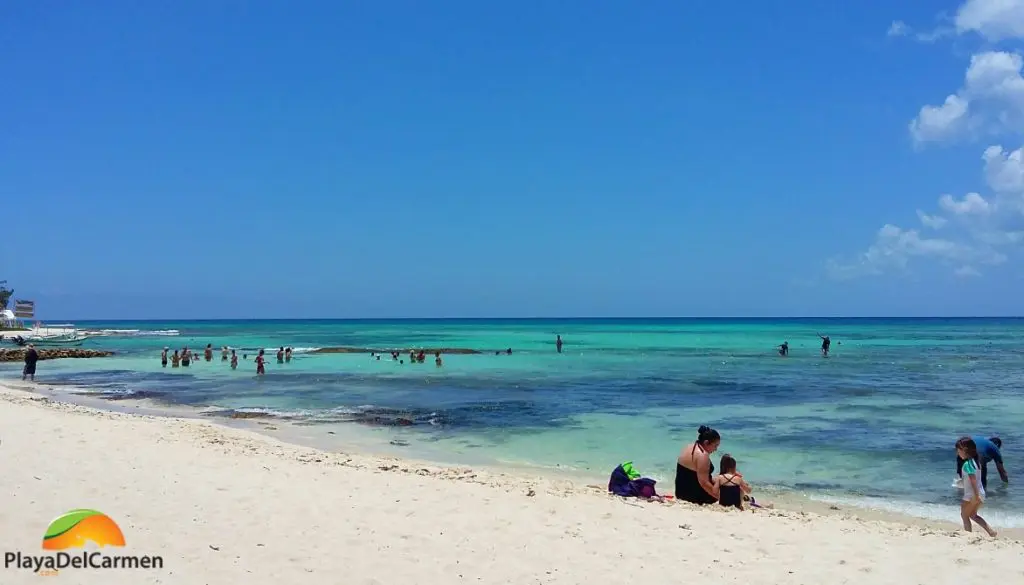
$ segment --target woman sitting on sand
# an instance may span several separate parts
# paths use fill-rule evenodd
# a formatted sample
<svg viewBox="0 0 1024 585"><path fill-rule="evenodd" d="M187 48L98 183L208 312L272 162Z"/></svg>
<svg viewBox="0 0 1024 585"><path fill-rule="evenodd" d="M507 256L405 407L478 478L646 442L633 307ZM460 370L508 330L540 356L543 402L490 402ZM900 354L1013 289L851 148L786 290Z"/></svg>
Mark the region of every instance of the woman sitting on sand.
<svg viewBox="0 0 1024 585"><path fill-rule="evenodd" d="M719 498L719 490L712 476L714 469L709 457L719 446L721 439L717 431L707 426L700 426L697 441L684 446L677 460L677 467L675 481L675 495L676 499L698 504L711 504L717 502Z"/></svg>

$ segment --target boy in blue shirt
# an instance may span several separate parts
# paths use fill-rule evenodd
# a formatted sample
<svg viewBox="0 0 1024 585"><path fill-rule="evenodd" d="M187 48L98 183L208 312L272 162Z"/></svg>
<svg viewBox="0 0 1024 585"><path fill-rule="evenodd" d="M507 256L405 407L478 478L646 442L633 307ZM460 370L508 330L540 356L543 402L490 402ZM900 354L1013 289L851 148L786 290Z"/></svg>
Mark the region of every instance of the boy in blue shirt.
<svg viewBox="0 0 1024 585"><path fill-rule="evenodd" d="M1000 477L1004 483L1008 483L1008 476L1004 468L1000 450L1003 442L997 437L992 437L990 440L980 436L975 436L971 438L976 444L979 457L981 460L981 480L983 488L987 488L987 466L990 461L994 461ZM962 477L961 467L965 461L957 455L957 476Z"/></svg>

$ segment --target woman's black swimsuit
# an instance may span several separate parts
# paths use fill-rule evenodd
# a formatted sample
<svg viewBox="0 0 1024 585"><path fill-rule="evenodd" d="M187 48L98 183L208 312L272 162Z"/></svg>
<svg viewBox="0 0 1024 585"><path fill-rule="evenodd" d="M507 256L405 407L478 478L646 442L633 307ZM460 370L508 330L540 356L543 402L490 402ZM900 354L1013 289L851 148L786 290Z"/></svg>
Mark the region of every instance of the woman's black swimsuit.
<svg viewBox="0 0 1024 585"><path fill-rule="evenodd" d="M740 485L733 483L735 477L726 480L724 485L720 486L720 497L719 502L722 506L731 507L742 509L742 493Z"/></svg>
<svg viewBox="0 0 1024 585"><path fill-rule="evenodd" d="M677 468L675 480L675 495L676 499L698 504L711 504L716 502L715 498L706 492L700 483L696 472L685 467L681 464L677 462ZM714 468L714 464L709 462L709 479L711 479ZM692 453L696 450L697 446L695 443Z"/></svg>

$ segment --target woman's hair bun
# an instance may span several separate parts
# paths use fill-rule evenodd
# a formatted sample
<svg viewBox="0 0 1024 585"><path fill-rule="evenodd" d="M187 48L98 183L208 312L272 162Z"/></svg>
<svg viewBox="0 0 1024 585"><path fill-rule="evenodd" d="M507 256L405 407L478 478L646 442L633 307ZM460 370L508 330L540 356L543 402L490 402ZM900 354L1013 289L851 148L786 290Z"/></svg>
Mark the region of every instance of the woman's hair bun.
<svg viewBox="0 0 1024 585"><path fill-rule="evenodd" d="M719 433L714 429L706 425L702 425L698 431L698 442L704 443L720 441L721 438Z"/></svg>

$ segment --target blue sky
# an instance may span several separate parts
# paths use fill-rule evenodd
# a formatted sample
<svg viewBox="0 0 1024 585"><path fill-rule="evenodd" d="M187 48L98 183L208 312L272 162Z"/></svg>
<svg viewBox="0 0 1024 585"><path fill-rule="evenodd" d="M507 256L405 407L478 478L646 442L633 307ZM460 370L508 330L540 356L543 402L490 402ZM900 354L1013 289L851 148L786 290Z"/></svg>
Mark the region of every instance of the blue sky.
<svg viewBox="0 0 1024 585"><path fill-rule="evenodd" d="M1024 0L829 3L801 0L782 2L408 2L47 2L10 3L0 21L0 201L8 218L0 232L0 272L23 298L35 298L42 318L373 317L719 315L1019 315L1022 180L1016 182L1024 118L1024 81L1014 54L1024 36Z"/></svg>

